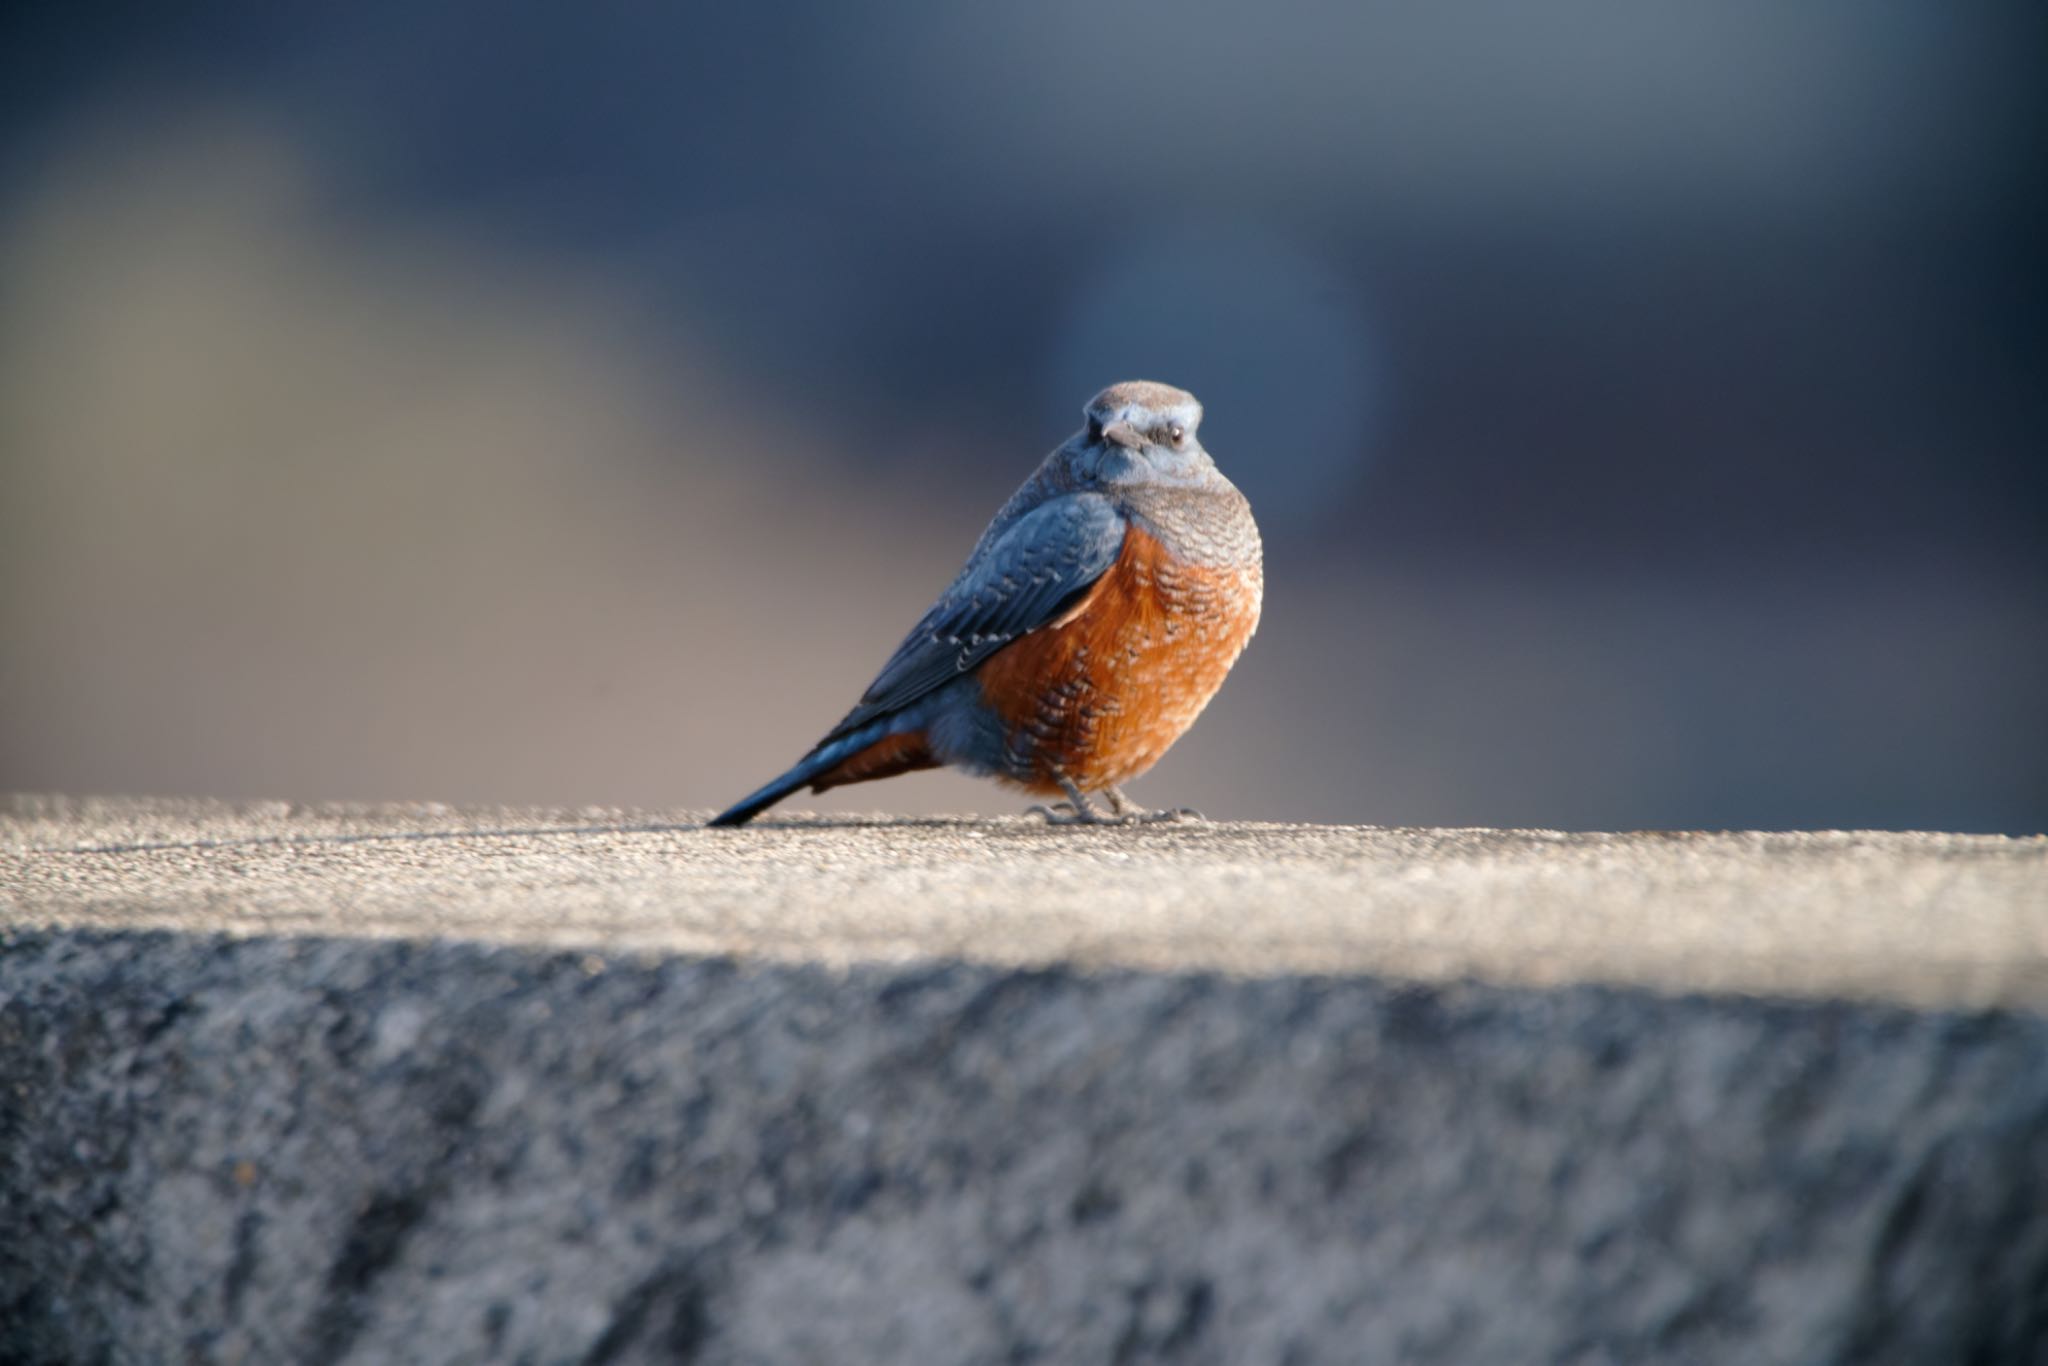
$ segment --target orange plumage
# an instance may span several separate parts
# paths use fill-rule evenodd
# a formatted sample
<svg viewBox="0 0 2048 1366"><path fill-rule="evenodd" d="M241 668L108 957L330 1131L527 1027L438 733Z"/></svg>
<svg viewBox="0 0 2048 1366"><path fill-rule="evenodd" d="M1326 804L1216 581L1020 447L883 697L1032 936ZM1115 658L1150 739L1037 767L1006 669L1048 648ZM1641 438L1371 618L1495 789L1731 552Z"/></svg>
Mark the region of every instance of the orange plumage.
<svg viewBox="0 0 2048 1366"><path fill-rule="evenodd" d="M1014 752L1028 756L1031 776L1015 783L1035 793L1058 794L1057 771L1090 792L1119 784L1148 770L1190 726L1220 686L1257 626L1262 584L1258 564L1221 570L1179 562L1148 532L1133 525L1116 562L1060 621L1023 637L990 658L976 671L983 701L1008 723Z"/></svg>
<svg viewBox="0 0 2048 1366"><path fill-rule="evenodd" d="M873 780L939 766L940 761L930 753L923 732L908 732L886 736L852 755L812 780L811 791L822 792L834 787Z"/></svg>

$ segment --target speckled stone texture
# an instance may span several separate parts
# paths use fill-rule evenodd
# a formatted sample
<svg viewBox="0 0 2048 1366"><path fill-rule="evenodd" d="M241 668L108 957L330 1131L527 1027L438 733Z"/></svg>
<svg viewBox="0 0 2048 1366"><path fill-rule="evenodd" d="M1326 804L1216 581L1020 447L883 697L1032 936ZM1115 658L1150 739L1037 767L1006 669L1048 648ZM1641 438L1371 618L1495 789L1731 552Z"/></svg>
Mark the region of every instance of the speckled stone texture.
<svg viewBox="0 0 2048 1366"><path fill-rule="evenodd" d="M2025 1362L2048 1342L2048 1025L2034 1015L1467 985L924 964L839 970L683 958L625 963L522 947L56 931L13 934L0 960L0 1360L323 1362L1262 1362Z"/></svg>
<svg viewBox="0 0 2048 1366"><path fill-rule="evenodd" d="M1228 824L1058 831L1029 820L769 820L741 832L703 830L700 814L25 799L0 800L0 1362L1241 1363L2048 1362L2048 840L1883 832L1583 834Z"/></svg>

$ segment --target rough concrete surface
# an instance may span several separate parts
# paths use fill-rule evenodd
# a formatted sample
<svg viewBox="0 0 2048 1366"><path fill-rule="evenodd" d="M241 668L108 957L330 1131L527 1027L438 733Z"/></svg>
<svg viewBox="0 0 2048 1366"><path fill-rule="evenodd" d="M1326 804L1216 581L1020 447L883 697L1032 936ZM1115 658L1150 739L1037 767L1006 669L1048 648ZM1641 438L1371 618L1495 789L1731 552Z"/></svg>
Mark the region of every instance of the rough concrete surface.
<svg viewBox="0 0 2048 1366"><path fill-rule="evenodd" d="M695 953L832 965L956 958L1005 965L1125 966L1170 971L1349 973L1543 984L1588 982L1830 998L1845 995L1933 1005L2048 1005L2048 839L1913 833L1593 833L1222 824L1050 830L1036 817L893 820L780 817L738 830L702 830L706 814L227 804L16 798L0 822L0 877L11 923L170 929L190 933L443 937L652 954Z"/></svg>
<svg viewBox="0 0 2048 1366"><path fill-rule="evenodd" d="M1620 835L1214 826L1051 832L1020 821L788 823L706 833L687 816L15 800L0 824L0 1361L401 1361L2004 1362L2048 1357L2048 842L1937 835Z"/></svg>

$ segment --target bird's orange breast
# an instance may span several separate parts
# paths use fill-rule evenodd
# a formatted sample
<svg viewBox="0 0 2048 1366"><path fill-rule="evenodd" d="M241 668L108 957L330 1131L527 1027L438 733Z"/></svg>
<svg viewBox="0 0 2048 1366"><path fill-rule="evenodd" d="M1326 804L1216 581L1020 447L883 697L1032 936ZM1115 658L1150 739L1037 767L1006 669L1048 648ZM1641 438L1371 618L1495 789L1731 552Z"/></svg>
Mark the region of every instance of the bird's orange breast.
<svg viewBox="0 0 2048 1366"><path fill-rule="evenodd" d="M984 702L1006 723L1007 744L1001 776L1037 792L1058 792L1057 773L1092 791L1122 783L1151 767L1194 721L1221 684L1258 624L1262 591L1262 574L1256 563L1237 569L1184 564L1147 531L1128 529L1118 560L1060 621L1018 639L981 665L977 673Z"/></svg>

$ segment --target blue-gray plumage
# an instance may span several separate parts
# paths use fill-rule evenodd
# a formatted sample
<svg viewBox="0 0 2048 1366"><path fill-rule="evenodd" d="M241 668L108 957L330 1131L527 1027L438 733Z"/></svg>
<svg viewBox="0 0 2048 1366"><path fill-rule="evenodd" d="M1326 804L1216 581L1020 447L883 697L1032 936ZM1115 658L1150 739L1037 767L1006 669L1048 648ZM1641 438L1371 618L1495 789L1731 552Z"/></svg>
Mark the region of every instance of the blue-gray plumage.
<svg viewBox="0 0 2048 1366"><path fill-rule="evenodd" d="M1055 620L1114 563L1129 525L1108 498L1095 492L1062 494L1022 515L989 543L980 546L956 580L902 644L834 735L900 708L964 674L1016 638Z"/></svg>

